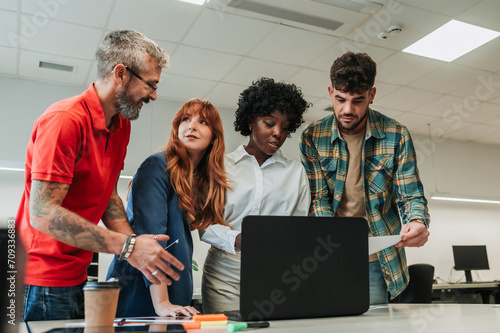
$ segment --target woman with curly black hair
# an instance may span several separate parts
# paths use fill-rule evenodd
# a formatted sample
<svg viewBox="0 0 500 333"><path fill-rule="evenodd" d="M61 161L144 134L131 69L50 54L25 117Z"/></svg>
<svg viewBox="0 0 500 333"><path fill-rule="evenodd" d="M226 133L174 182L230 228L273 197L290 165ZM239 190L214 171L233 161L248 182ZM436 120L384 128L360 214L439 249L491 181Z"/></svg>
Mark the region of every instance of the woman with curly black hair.
<svg viewBox="0 0 500 333"><path fill-rule="evenodd" d="M239 146L234 152L226 155L225 168L229 178L231 190L227 190L224 216L225 222L230 226L220 225L213 225L204 230L200 230L201 239L212 245L205 261L202 283L202 302L204 313L212 313L239 309L241 225L243 218L248 215L264 215L307 216L310 204L310 194L307 176L300 162L284 157L279 149L288 137L304 122L302 115L310 105L303 98L301 90L294 85L275 81L270 78L261 78L240 94L234 125L236 131L249 138L248 144Z"/></svg>

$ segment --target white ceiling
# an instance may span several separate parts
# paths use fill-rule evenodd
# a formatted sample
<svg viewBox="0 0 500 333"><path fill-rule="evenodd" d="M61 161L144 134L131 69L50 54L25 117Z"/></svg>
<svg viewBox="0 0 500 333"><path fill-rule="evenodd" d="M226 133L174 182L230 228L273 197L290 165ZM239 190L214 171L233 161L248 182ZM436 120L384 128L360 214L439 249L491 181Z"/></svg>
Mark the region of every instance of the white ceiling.
<svg viewBox="0 0 500 333"><path fill-rule="evenodd" d="M252 0L306 14L344 22L340 28L333 31L228 7L229 0L212 0L202 7L170 0L1 0L0 7L0 75L12 77L74 85L85 87L96 78L94 52L99 42L109 30L128 28L138 30L162 45L171 57L171 66L163 73L158 93L160 98L182 101L195 97L208 99L218 107L235 108L239 93L261 75L297 84L313 105L305 118L310 121L327 115L325 108L331 105L328 98L329 68L336 57L348 50L369 53L378 64L377 93L373 107L402 122L415 134L445 136L451 139L499 145L500 138L500 37L449 63L406 54L401 50L453 18L500 32L500 0ZM76 70L70 73L38 68L40 60L76 66ZM396 23L402 27L402 32L384 40L376 36ZM359 6L352 11L345 5Z"/></svg>

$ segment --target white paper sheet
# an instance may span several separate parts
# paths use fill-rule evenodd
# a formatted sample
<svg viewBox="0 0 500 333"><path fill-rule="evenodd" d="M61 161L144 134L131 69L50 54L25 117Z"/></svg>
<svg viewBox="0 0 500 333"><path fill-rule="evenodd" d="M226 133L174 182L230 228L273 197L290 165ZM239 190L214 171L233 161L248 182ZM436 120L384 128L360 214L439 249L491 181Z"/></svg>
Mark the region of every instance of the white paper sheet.
<svg viewBox="0 0 500 333"><path fill-rule="evenodd" d="M379 236L369 237L369 255L380 251L399 242L401 240L402 236L403 235L391 235L389 236Z"/></svg>

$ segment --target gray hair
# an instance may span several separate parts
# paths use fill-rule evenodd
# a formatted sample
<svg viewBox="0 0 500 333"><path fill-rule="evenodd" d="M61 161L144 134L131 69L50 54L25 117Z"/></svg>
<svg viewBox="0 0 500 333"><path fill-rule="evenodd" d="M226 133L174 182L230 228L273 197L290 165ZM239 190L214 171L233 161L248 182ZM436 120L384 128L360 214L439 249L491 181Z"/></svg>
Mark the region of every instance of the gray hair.
<svg viewBox="0 0 500 333"><path fill-rule="evenodd" d="M141 71L145 71L149 70L147 62L149 58L154 59L161 68L168 67L169 57L166 53L158 44L141 33L131 30L117 30L111 32L106 35L96 51L97 71L97 79L104 79L113 69L118 64L122 64L134 70Z"/></svg>

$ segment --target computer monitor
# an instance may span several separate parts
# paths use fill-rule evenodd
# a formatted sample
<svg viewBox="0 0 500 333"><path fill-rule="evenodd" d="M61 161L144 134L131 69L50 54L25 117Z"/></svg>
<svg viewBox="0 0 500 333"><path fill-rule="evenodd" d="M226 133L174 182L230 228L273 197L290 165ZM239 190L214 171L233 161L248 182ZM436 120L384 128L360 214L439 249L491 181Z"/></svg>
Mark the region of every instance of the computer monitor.
<svg viewBox="0 0 500 333"><path fill-rule="evenodd" d="M455 265L455 270L464 270L466 275L466 282L473 282L471 272L471 270L489 270L489 266L487 254L486 247L485 245L459 245L461 246L454 245L453 247L452 245Z"/></svg>

